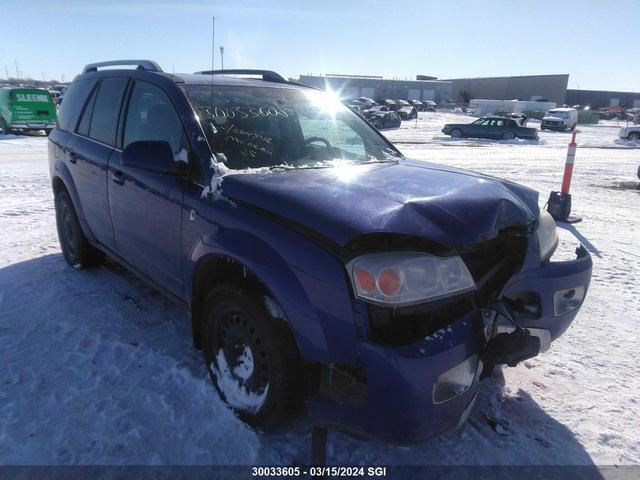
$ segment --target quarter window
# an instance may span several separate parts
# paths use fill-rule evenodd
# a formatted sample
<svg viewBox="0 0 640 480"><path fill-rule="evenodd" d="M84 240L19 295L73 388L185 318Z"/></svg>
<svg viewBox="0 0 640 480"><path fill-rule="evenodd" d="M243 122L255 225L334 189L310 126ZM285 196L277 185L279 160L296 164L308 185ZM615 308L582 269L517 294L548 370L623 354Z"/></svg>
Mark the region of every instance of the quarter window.
<svg viewBox="0 0 640 480"><path fill-rule="evenodd" d="M127 83L127 79L113 78L103 79L100 85L94 104L89 131L89 136L94 139L112 146L114 142L118 115L120 108L124 91Z"/></svg>
<svg viewBox="0 0 640 480"><path fill-rule="evenodd" d="M97 91L95 88L91 96L87 102L76 132L84 136L88 136L89 132L91 117Z"/></svg>

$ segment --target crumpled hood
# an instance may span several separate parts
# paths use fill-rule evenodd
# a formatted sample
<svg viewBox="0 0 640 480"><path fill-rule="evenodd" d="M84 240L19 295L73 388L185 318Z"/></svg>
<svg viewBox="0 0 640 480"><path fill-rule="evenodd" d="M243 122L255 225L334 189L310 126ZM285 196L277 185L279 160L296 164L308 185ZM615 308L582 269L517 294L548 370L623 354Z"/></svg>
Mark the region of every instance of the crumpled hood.
<svg viewBox="0 0 640 480"><path fill-rule="evenodd" d="M521 185L468 171L419 161L403 160L397 163L374 163L332 168L300 169L254 173L230 174L223 178L222 193L228 198L260 208L316 231L342 246L360 235L371 233L392 233L419 236L444 245L472 244L494 237L498 229L518 225L527 225L536 219L539 213L537 192Z"/></svg>

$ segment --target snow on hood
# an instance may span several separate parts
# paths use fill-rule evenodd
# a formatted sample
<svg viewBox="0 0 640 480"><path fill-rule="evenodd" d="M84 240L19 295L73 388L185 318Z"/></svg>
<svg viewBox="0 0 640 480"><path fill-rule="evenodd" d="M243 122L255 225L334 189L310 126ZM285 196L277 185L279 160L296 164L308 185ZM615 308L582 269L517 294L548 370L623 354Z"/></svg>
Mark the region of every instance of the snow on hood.
<svg viewBox="0 0 640 480"><path fill-rule="evenodd" d="M301 168L287 171L275 170L239 175L232 174L224 176L223 195L234 201L249 204L295 222L317 232L343 246L356 237L367 233L395 233L422 237L441 244L474 244L493 237L499 229L517 225L530 225L538 216L538 193L524 186L460 169L422 162L404 160L395 162L348 165L331 168Z"/></svg>

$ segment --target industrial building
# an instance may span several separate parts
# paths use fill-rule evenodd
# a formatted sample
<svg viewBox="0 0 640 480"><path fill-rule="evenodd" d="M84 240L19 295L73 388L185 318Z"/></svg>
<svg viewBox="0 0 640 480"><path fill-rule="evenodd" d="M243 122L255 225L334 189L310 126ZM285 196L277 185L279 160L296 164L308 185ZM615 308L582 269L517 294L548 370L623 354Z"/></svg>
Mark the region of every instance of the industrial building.
<svg viewBox="0 0 640 480"><path fill-rule="evenodd" d="M342 99L354 99L362 96L378 100L383 99L403 99L430 100L440 103L450 98L450 82L438 80L414 80L386 79L375 76L340 75L332 74L323 76L301 75L299 81L308 85L324 89L330 89L339 93Z"/></svg>
<svg viewBox="0 0 640 480"><path fill-rule="evenodd" d="M440 80L433 76L417 75L416 80L386 79L380 76L366 76L329 74L323 76L301 75L299 81L303 83L324 89L328 88L339 93L343 99L352 99L363 96L377 100L386 99L406 99L431 100L441 104L446 101L463 104L468 104L472 99L538 101L552 102L558 105L589 105L593 108L620 106L628 108L640 106L640 92L580 90L567 89L569 74L536 75L496 77L461 78Z"/></svg>
<svg viewBox="0 0 640 480"><path fill-rule="evenodd" d="M595 90L576 90L572 89L566 91L566 105L589 105L594 109L605 107L612 107L621 106L627 108L640 107L640 92L601 91Z"/></svg>
<svg viewBox="0 0 640 480"><path fill-rule="evenodd" d="M541 100L553 102L559 105L564 105L569 76L568 74L558 74L556 75L535 75L525 76L469 78L447 79L451 84L450 99L457 103L467 103L472 99L508 100L512 99L527 100Z"/></svg>

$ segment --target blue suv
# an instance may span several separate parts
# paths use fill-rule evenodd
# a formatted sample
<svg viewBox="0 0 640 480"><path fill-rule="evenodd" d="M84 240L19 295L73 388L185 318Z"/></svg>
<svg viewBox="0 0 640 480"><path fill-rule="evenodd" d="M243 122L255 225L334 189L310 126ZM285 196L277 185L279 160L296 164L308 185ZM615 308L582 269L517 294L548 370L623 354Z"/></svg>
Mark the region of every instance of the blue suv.
<svg viewBox="0 0 640 480"><path fill-rule="evenodd" d="M547 349L569 326L581 306L589 286L592 262L583 246L572 261L551 262L558 239L553 219L538 207L538 192L511 182L441 165L409 160L365 120L327 93L287 80L271 71L228 70L179 75L164 73L156 63L140 59L87 65L68 90L47 144L58 231L64 259L75 268L97 266L106 254L185 307L191 316L194 346L202 350L212 381L220 396L239 418L257 431L275 431L305 412L316 424L392 443L414 443L457 427L467 418L482 379L498 364L514 365Z"/></svg>

